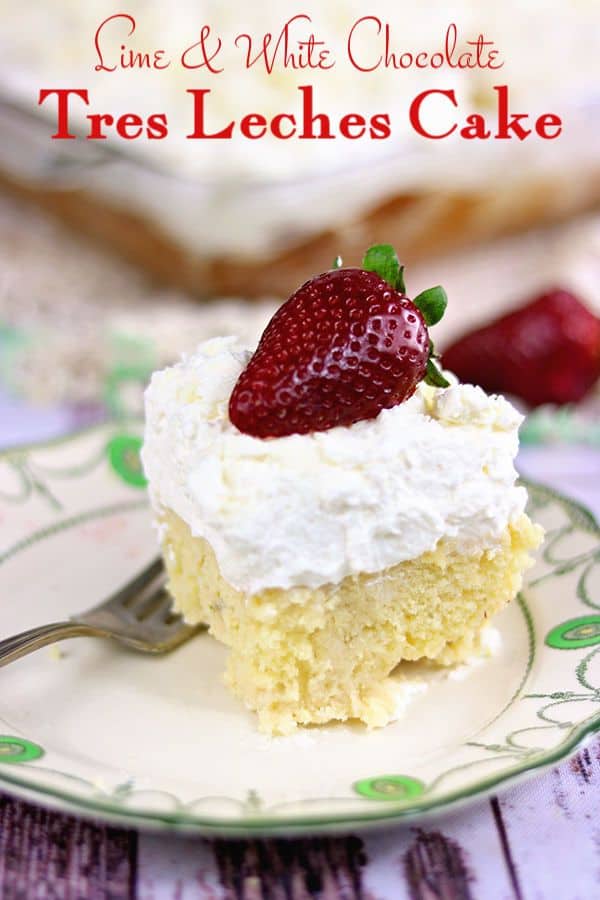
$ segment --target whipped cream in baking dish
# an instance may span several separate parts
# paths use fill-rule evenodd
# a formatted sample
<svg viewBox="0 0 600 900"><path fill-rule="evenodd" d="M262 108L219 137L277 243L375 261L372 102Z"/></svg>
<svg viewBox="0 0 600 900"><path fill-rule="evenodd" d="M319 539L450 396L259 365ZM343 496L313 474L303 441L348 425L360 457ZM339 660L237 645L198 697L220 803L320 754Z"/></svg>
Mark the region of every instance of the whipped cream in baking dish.
<svg viewBox="0 0 600 900"><path fill-rule="evenodd" d="M411 16L397 0L380 0L365 7L361 0L340 0L243 4L212 0L170 4L167 17L163 0L129 0L124 10L103 0L61 0L49 6L47 0L30 0L26 5L0 0L0 83L10 105L0 105L0 163L4 171L27 184L75 189L140 217L193 254L265 260L327 229L346 228L397 194L427 194L419 204L411 204L412 221L419 229L446 216L448 194L483 192L481 215L492 221L505 215L507 189L522 188L525 207L536 207L540 181L548 181L556 214L587 195L598 166L600 55L597 0L573 0L549 5L541 0L506 0L501 4L469 0L423 0ZM497 84L508 84L514 109L534 116L555 111L565 124L559 140L463 140L457 132L443 141L424 138L409 125L410 102L425 89L455 90L458 109L441 95L427 104L427 127L441 134L472 111L490 116ZM239 119L249 113L301 116L300 86L315 85L315 112L328 114L335 126L347 114L390 114L390 139L278 139L269 132L257 142L240 136ZM349 63L347 45L352 24L362 19L357 50L368 69L386 50L373 15L390 26L392 52L434 55L442 49L449 24L457 25L459 51L481 34L501 52L502 69L384 67L362 72ZM151 115L165 113L170 128L164 139L124 140L111 127L105 140L49 141L56 110L53 98L37 106L40 88L87 88L89 105L74 96L70 114L73 129L88 133L90 113ZM287 20L300 14L292 31L292 50L312 33L329 46L337 63L330 70L297 69L278 62L270 75L260 62L247 69L235 36L273 34L273 48ZM95 72L94 34L111 12L118 16L101 32L105 63L117 66L120 46L140 53L163 49L171 65L160 71L142 67ZM211 26L211 41L223 40L218 75L181 66L181 50L198 41L203 24ZM236 122L231 139L190 140L193 88L207 88L207 127L216 131ZM131 36L125 14L135 17L136 30ZM21 107L29 114L19 116L11 104Z"/></svg>
<svg viewBox="0 0 600 900"><path fill-rule="evenodd" d="M154 374L146 393L146 426L143 461L156 511L171 509L187 523L194 535L204 537L213 548L223 576L238 589L252 594L268 587L318 586L361 572L376 572L433 549L442 536L457 539L467 551L494 545L510 521L522 513L526 500L525 490L517 486L514 466L521 416L503 397L489 397L478 387L455 384L443 390L421 385L410 399L370 420L315 433L263 440L242 434L228 421L229 395L250 353L231 337L210 339L176 365Z"/></svg>

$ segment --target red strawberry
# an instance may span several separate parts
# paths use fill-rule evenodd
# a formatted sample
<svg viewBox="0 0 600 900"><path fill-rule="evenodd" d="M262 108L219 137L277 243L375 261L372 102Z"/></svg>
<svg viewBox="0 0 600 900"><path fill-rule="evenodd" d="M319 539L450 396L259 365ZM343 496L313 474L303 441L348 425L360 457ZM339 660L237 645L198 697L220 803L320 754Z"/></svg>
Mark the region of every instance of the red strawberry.
<svg viewBox="0 0 600 900"><path fill-rule="evenodd" d="M449 347L443 355L443 365L457 375L461 381L478 384L488 392L509 393L519 397L532 407L546 403L563 404L581 400L600 377L600 320L572 294L564 290L556 289L464 336Z"/></svg>
<svg viewBox="0 0 600 900"><path fill-rule="evenodd" d="M445 296L440 288L422 294L423 312L403 294L402 270L392 249L385 245L371 249L365 257L365 269L352 268L333 270L307 281L276 313L268 325L253 356L239 378L230 398L229 413L232 422L240 431L262 438L309 433L376 417L381 410L395 405L410 397L427 370L430 378L441 378L430 359L430 344L426 322L439 320L445 306ZM374 271L364 270L377 267L386 274L387 281Z"/></svg>

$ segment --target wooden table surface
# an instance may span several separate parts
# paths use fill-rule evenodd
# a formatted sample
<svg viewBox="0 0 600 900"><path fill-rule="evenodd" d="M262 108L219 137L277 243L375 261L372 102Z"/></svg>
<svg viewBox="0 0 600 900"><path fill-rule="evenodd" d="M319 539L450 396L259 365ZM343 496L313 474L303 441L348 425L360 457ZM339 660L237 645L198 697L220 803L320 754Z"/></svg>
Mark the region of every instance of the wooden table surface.
<svg viewBox="0 0 600 900"><path fill-rule="evenodd" d="M569 761L502 794L416 825L334 837L296 840L206 840L122 830L57 814L0 794L0 900L120 900L124 898L142 900L300 900L317 897L326 900L401 900L405 898L424 900L593 900L600 897L600 740L593 741ZM521 470L538 480L550 483L583 501L600 515L600 452L575 448L527 449L520 456Z"/></svg>

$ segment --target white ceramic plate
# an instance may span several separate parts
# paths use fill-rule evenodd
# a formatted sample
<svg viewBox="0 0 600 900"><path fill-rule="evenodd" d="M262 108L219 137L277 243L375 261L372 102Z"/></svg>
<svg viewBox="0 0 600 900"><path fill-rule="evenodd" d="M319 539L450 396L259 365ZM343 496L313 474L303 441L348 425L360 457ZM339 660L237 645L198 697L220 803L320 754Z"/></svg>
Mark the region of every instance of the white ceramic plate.
<svg viewBox="0 0 600 900"><path fill-rule="evenodd" d="M258 733L254 717L226 692L221 679L225 650L205 633L166 658L144 657L99 640L79 639L41 651L0 670L0 787L53 807L140 826L175 827L211 834L316 832L415 817L482 794L515 777L557 762L600 726L600 530L588 511L542 487L530 486L532 512L548 531L543 552L520 598L495 620L503 642L491 657L443 676L414 666L407 671L417 688L399 722L371 733L353 724L307 729L287 738L270 739ZM139 465L137 429L112 426L98 428L56 443L13 451L0 457L0 637L65 616L97 603L157 553Z"/></svg>

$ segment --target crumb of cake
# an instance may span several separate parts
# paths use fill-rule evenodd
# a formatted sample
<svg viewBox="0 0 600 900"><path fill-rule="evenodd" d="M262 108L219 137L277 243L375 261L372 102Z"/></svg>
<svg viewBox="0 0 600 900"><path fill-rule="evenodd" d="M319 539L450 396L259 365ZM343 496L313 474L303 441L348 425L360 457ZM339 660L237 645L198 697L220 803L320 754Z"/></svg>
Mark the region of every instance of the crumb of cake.
<svg viewBox="0 0 600 900"><path fill-rule="evenodd" d="M498 547L465 553L453 539L442 539L434 550L373 575L348 576L338 585L327 585L312 591L302 588L268 589L250 596L237 591L221 575L213 552L207 541L192 535L186 523L169 510L163 516L165 558L175 607L190 622L206 622L211 633L230 648L226 674L227 686L250 708L257 712L262 732L287 735L298 726L356 719L373 729L387 724L398 716L398 691L388 676L401 660L431 660L446 667L470 659L476 653L485 621L511 601L521 587L523 571L532 563L529 553L540 544L543 531L524 514L506 529Z"/></svg>

